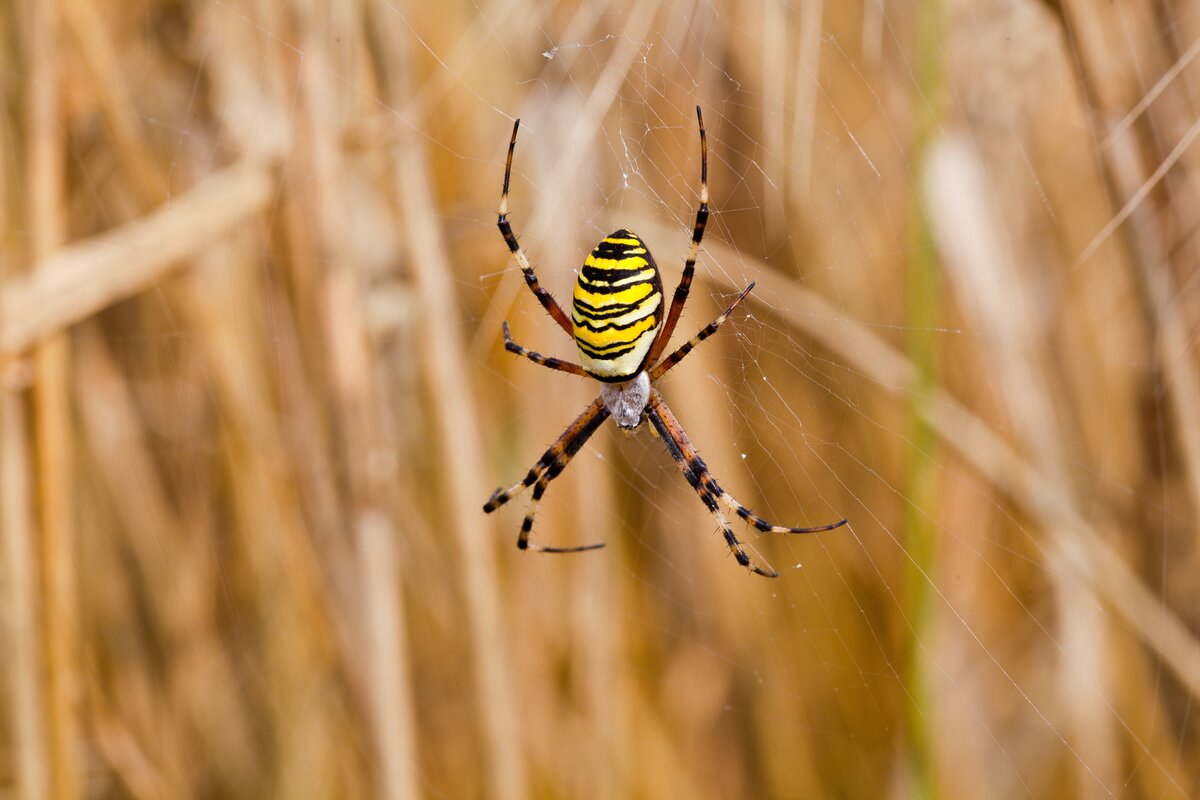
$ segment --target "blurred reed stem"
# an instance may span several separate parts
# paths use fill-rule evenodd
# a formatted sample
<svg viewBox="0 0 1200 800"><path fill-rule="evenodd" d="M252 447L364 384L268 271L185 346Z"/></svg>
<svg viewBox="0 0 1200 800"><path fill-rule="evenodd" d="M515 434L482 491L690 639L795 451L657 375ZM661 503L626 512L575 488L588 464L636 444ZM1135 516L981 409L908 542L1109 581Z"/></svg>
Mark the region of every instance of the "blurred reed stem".
<svg viewBox="0 0 1200 800"><path fill-rule="evenodd" d="M909 711L907 719L914 796L926 800L936 797L935 753L931 733L933 714L930 679L927 673L933 618L930 595L937 575L935 527L939 505L938 479L939 449L937 436L927 421L927 406L939 381L935 333L940 327L941 284L939 263L926 209L922 201L920 173L940 124L939 110L942 102L943 10L939 0L926 0L916 5L916 36L913 49L915 84L911 101L914 129L909 187L910 237L906 273L905 348L913 367L912 384L907 395L908 445L905 455L905 485L904 524L906 552L905 600L909 634L905 673Z"/></svg>
<svg viewBox="0 0 1200 800"><path fill-rule="evenodd" d="M386 79L382 90L391 108L402 108L400 139L394 149L394 186L399 202L399 217L406 233L405 252L423 317L417 326L423 335L418 342L422 376L431 397L438 399L431 409L437 427L429 435L447 461L443 489L446 505L444 524L455 538L461 569L459 577L466 604L476 702L479 710L487 796L501 800L518 800L529 794L521 736L522 721L516 705L499 590L495 552L490 542L477 540L478 531L491 528L480 520L480 505L486 493L478 413L468 376L469 367L451 280L453 269L433 210L436 206L434 180L426 147L416 134L420 111L409 104L415 89L410 41L387 23L386 4L372 3L372 14L379 14L379 67Z"/></svg>
<svg viewBox="0 0 1200 800"><path fill-rule="evenodd" d="M275 173L264 164L244 162L217 171L157 209L110 231L60 247L30 275L0 285L0 364L42 339L152 285L169 271L184 266L184 259L203 249L229 229L259 214L272 198Z"/></svg>
<svg viewBox="0 0 1200 800"><path fill-rule="evenodd" d="M12 779L16 800L40 800L48 795L50 782L42 702L41 643L37 621L40 608L34 547L35 523L30 497L28 417L23 397L6 389L0 396L0 563L6 567L3 578L7 684L12 743L9 748L14 760Z"/></svg>
<svg viewBox="0 0 1200 800"><path fill-rule="evenodd" d="M35 348L34 420L40 543L44 681L50 798L69 800L81 795L80 778L82 770L77 757L79 700L82 687L79 669L75 532L73 518L73 425L70 404L69 374L72 356L68 334L61 330ZM31 262L42 265L65 237L65 124L60 112L59 11L56 0L44 0L30 4L28 21L29 73L38 77L28 84L27 194L30 212Z"/></svg>

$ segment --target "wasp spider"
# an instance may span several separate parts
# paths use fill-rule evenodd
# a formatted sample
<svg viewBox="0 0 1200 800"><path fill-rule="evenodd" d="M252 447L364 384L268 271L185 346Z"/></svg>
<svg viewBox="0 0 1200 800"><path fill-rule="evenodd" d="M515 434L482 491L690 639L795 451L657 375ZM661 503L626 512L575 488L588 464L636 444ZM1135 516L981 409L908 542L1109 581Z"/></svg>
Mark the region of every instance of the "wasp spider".
<svg viewBox="0 0 1200 800"><path fill-rule="evenodd" d="M847 524L845 519L831 524L805 528L776 526L754 514L720 486L653 384L721 326L755 286L752 281L720 316L660 362L688 296L708 214L707 145L701 110L697 106L701 151L701 192L689 253L671 304L663 319L664 297L659 269L642 239L627 229L618 230L598 243L585 262L574 291L571 317L540 284L507 219L508 191L519 120L514 125L508 151L497 227L524 274L526 283L548 313L575 342L579 351L580 365L532 352L512 340L506 321L502 327L506 349L540 365L571 374L593 378L602 382L600 394L549 448L521 481L506 489L497 489L483 508L489 514L532 485L532 498L519 535L517 547L552 553L578 552L604 547L600 544L566 547L540 546L529 542L535 511L548 486L610 415L620 428L631 431L648 421L710 513L715 516L738 563L763 577L777 577L779 572L751 560L721 510L722 505L762 532L802 534L828 530Z"/></svg>

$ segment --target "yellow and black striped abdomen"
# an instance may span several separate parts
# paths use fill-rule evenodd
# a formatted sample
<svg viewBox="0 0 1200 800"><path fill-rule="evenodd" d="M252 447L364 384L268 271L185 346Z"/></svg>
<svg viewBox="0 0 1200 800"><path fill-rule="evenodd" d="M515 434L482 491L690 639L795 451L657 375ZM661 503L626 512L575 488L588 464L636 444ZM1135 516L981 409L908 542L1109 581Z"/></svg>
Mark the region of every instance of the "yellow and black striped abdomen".
<svg viewBox="0 0 1200 800"><path fill-rule="evenodd" d="M642 240L632 232L622 228L599 242L586 260L575 287L572 320L575 339L580 351L582 366L593 376L603 381L618 382L629 380L641 370L646 356L663 322L663 294L658 268Z"/></svg>

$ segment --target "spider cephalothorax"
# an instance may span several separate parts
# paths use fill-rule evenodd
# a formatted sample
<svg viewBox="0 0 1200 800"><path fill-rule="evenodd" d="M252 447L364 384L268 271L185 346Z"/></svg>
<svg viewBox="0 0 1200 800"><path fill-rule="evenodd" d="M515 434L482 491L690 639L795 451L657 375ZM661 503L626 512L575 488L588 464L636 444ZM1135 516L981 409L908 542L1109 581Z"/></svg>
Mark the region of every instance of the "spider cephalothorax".
<svg viewBox="0 0 1200 800"><path fill-rule="evenodd" d="M649 376L645 371L641 371L630 380L622 383L606 383L601 386L601 398L605 407L618 426L625 430L633 430L643 421L646 408L650 399L651 385Z"/></svg>
<svg viewBox="0 0 1200 800"><path fill-rule="evenodd" d="M518 538L518 548L556 553L576 552L598 548L603 544L563 547L530 545L535 510L548 485L609 416L624 430L633 430L648 420L695 491L721 526L725 539L740 564L760 575L777 578L777 571L754 563L735 536L721 509L722 504L761 532L810 533L843 526L847 520L810 528L776 526L758 517L719 486L653 383L719 328L755 286L753 282L744 289L724 313L670 355L660 360L686 303L708 215L707 142L700 107L696 107L701 146L701 192L689 253L667 314L663 317L664 300L660 272L643 240L625 228L601 240L587 258L577 280L570 319L539 282L507 219L508 191L519 120L515 122L508 150L498 221L499 230L523 272L526 283L549 314L578 345L580 365L529 351L512 340L506 322L502 326L506 349L552 369L602 381L601 392L517 484L496 490L483 509L490 513L524 489L533 485L532 499Z"/></svg>

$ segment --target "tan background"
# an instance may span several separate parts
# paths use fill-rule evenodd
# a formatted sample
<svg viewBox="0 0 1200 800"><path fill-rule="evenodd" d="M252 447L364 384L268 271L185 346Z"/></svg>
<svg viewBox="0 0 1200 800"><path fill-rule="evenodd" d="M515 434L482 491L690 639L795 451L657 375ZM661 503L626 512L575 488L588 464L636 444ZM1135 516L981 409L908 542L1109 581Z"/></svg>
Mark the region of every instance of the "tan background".
<svg viewBox="0 0 1200 800"><path fill-rule="evenodd" d="M998 0L591 3L223 0L25 0L0 7L0 217L0 797L608 797L1191 797L1198 781L1200 418L1197 157L1200 17L1196 5L1165 0L1090 4ZM533 534L547 544L609 543L603 552L572 556L521 554L513 547L526 498L488 517L479 508L495 486L517 480L598 389L592 383L540 369L501 351L499 321L535 350L570 358L573 349L524 288L494 225L511 119L521 116L511 213L545 285L566 302L581 258L604 233L627 225L649 240L672 288L684 257L698 190L697 103L708 122L713 216L681 337L705 324L751 279L760 283L745 307L661 386L721 483L772 521L803 526L849 517L850 527L815 537L744 537L784 575L765 581L740 570L659 442L603 429L550 489Z"/></svg>

